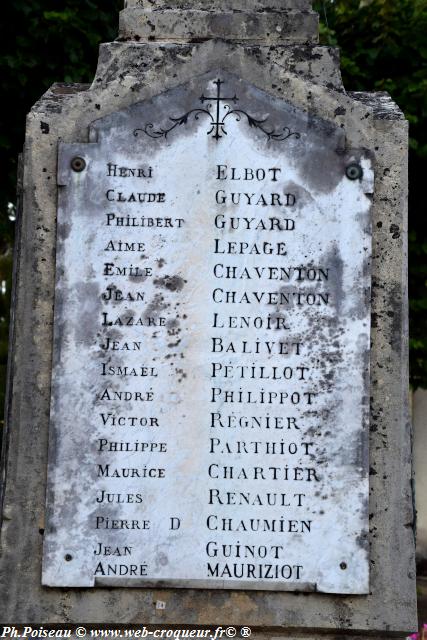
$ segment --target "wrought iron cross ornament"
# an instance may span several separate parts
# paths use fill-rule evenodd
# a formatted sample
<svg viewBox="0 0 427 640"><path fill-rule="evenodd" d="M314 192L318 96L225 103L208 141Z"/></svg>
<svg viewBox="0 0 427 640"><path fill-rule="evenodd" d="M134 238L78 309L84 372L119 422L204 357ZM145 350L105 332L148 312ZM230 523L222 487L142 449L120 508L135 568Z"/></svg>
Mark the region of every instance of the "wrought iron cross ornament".
<svg viewBox="0 0 427 640"><path fill-rule="evenodd" d="M267 136L268 140L272 140L281 142L291 137L300 138L301 134L297 132L292 132L289 127L284 126L283 128L278 130L264 126L269 118L259 119L255 118L242 109L231 108L229 103L237 104L240 101L236 94L232 97L226 97L221 95L221 87L224 83L221 79L217 79L213 84L217 86L216 96L212 97L207 97L203 93L199 100L203 107L193 109L178 117L169 116L169 120L173 123L169 128L155 128L154 124L148 123L142 128L138 128L134 130L134 136L138 137L139 133L141 132L152 138L157 139L162 137L167 138L169 133L179 126L186 125L191 116L197 121L203 115L207 116L210 121L210 127L206 135L211 135L217 142L227 134L225 121L230 116L234 116L237 122L246 117L247 122L251 128L255 128L261 131ZM216 104L213 115L212 111L214 102Z"/></svg>
<svg viewBox="0 0 427 640"><path fill-rule="evenodd" d="M209 136L215 129L214 139L218 140L222 137L221 133L227 135L224 124L225 119L230 113L230 109L228 104L224 105L224 108L227 112L221 121L220 118L220 106L221 102L229 100L235 104L237 104L239 100L235 94L232 98L221 97L221 85L225 83L218 78L213 84L217 86L217 93L216 97L206 97L202 94L200 101L203 104L209 101L216 102L216 121L212 122L212 126L208 133Z"/></svg>

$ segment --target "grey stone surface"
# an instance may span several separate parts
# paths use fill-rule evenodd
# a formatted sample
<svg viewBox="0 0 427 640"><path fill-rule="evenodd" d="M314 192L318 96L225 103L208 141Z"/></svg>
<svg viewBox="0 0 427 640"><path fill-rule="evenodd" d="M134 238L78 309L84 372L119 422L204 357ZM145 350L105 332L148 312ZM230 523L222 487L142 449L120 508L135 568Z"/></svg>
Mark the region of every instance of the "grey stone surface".
<svg viewBox="0 0 427 640"><path fill-rule="evenodd" d="M190 44L164 45L115 42L101 45L98 65L92 87L98 89L125 77L129 84L140 86L142 82L142 74L152 65L157 66L160 60L174 73L172 69L175 60L187 61L195 66L199 64L206 68L215 64L216 57L223 58L229 55L233 56L234 64L233 68L238 70L245 65L248 58L253 58L256 63L255 68L261 70L263 64L268 64L274 74L266 85L282 97L286 98L286 86L276 82L275 78L282 78L287 73L299 77L303 77L313 83L324 86L335 91L343 92L339 63L339 53L337 49L329 47L298 45L294 47L288 46L266 46L262 44L255 46L231 43L226 44L220 40L205 42L203 47Z"/></svg>
<svg viewBox="0 0 427 640"><path fill-rule="evenodd" d="M318 39L318 15L311 10L311 4L304 0L270 0L266 2L255 0L249 3L245 0L220 0L214 3L198 0L191 2L187 0L152 2L148 0L131 0L120 14L119 36L123 40L134 40L172 42L191 42L218 38L238 42L276 44L316 43Z"/></svg>
<svg viewBox="0 0 427 640"><path fill-rule="evenodd" d="M323 637L326 632L335 637L389 637L416 629L415 580L410 421L408 415L406 244L407 232L407 125L401 112L384 94L346 94L338 84L339 73L336 54L326 51L320 61L310 52L269 47L265 40L258 46L239 46L221 39L196 44L116 43L102 48L100 65L93 85L54 85L34 107L28 117L23 184L23 201L17 262L15 321L10 369L13 373L7 417L7 461L0 562L0 619L34 622L90 622L218 624L219 617L231 624L274 630L277 637ZM371 591L368 596L338 597L316 594L302 594L124 589L90 590L42 588L41 565L44 524L51 368L57 187L56 176L58 139L68 143L88 142L88 127L93 121L185 82L216 67L226 70L305 111L343 128L348 148L364 148L374 153L376 181L373 203L373 326L371 338L370 533ZM156 610L157 599L166 602L166 609Z"/></svg>
<svg viewBox="0 0 427 640"><path fill-rule="evenodd" d="M175 10L152 11L136 8L123 10L120 17L120 39L125 40L139 39L166 42L185 42L218 38L240 42L279 44L310 43L317 42L318 16L314 13L294 11L273 11L255 13L243 12L214 12L190 9L185 11Z"/></svg>
<svg viewBox="0 0 427 640"><path fill-rule="evenodd" d="M243 11L249 9L250 11L287 10L291 9L298 10L311 11L311 0L252 0L250 4L245 0L218 0L214 3L210 0L127 0L124 4L124 8L128 8L137 7L155 12L167 9L172 10L176 9L181 10L196 9L200 9L212 12Z"/></svg>

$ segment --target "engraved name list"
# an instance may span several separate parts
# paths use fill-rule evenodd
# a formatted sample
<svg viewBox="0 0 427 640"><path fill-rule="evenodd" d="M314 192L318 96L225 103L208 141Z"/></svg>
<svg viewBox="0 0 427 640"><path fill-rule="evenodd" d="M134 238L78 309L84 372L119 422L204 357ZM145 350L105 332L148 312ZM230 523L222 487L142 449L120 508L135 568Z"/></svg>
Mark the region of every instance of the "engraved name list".
<svg viewBox="0 0 427 640"><path fill-rule="evenodd" d="M373 179L369 160L359 151L357 158L337 148L342 132L329 132L247 84L211 76L195 83L96 122L88 144L62 144L59 156L58 245L51 425L56 437L51 439L47 528L44 557L44 584L55 586L162 586L365 593L368 588L367 521L367 402L369 334L370 187ZM344 170L351 161L362 168L358 180L349 179ZM184 109L199 100L200 108Z"/></svg>

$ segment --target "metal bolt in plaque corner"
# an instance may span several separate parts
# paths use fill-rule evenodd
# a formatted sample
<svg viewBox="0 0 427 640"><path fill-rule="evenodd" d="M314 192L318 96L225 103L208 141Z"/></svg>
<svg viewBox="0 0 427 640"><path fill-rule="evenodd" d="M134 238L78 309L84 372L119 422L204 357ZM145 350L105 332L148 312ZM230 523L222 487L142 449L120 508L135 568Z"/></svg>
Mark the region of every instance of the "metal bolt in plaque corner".
<svg viewBox="0 0 427 640"><path fill-rule="evenodd" d="M370 157L362 150L347 149L344 132L227 73L217 71L92 123L89 143L61 144L59 152L59 191L54 365L52 378L50 459L48 481L48 519L44 551L43 585L65 587L124 586L313 591L342 594L369 593L368 520L368 427L370 316L371 199L373 176Z"/></svg>

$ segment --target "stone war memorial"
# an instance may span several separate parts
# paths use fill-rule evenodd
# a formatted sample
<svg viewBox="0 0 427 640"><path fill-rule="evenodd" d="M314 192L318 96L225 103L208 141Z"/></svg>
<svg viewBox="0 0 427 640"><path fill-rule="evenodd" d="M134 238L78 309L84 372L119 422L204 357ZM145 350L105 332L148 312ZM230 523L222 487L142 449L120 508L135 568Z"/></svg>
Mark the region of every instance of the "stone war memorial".
<svg viewBox="0 0 427 640"><path fill-rule="evenodd" d="M307 0L128 0L121 14L118 41L102 45L93 85L54 84L30 111L22 163L5 449L3 454L0 619L12 622L214 626L223 623L274 638L398 638L416 629L413 498L410 425L408 416L406 247L407 231L407 124L401 111L385 93L351 93L342 86L338 51L318 45L318 17Z"/></svg>

